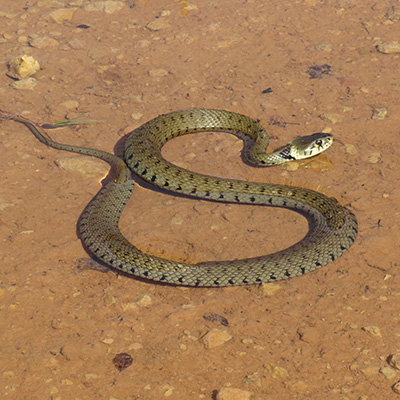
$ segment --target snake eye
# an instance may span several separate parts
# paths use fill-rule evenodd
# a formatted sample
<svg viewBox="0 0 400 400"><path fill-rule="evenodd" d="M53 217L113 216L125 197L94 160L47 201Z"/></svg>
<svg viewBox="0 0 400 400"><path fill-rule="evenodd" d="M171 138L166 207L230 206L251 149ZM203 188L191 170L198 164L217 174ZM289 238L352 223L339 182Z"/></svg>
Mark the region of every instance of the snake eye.
<svg viewBox="0 0 400 400"><path fill-rule="evenodd" d="M320 147L321 145L322 147L322 139L317 139L315 142L316 145Z"/></svg>

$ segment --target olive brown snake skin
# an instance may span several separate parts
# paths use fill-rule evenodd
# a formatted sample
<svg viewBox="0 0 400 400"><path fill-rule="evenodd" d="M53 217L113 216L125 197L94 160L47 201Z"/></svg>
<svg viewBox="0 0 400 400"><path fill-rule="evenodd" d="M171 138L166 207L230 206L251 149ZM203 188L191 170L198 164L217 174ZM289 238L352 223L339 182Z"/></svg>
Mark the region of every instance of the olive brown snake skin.
<svg viewBox="0 0 400 400"><path fill-rule="evenodd" d="M42 143L54 148L97 157L109 163L118 172L115 180L106 184L84 210L78 223L78 231L84 247L93 255L107 265L142 278L179 285L196 286L231 286L246 285L285 279L308 273L333 261L351 246L357 236L357 221L353 213L335 200L315 191L298 187L275 184L250 182L202 175L176 166L166 161L161 154L161 148L168 140L181 135L202 131L226 131L243 135L254 144L246 150L247 159L257 165L275 165L298 157L298 153L304 158L322 150L333 142L331 135L316 134L292 142L284 148L272 154L265 154L268 143L268 135L259 122L246 116L222 110L194 109L174 112L157 117L134 130L126 141L124 159L102 151L57 143L44 136L34 124L21 117L12 116L7 118L26 125ZM177 193L215 201L284 207L299 212L309 220L309 232L301 241L286 249L266 256L228 261L203 262L193 265L171 261L141 252L124 237L118 227L120 216L134 189L134 184L130 177L131 171L149 183Z"/></svg>

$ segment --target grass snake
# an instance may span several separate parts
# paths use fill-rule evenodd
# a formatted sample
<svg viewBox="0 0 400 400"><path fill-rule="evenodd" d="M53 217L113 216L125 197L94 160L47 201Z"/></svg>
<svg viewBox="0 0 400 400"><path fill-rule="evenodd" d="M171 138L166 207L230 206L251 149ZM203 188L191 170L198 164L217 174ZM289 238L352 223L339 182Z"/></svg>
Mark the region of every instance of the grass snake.
<svg viewBox="0 0 400 400"><path fill-rule="evenodd" d="M245 137L244 155L250 162L259 166L275 165L295 159L310 157L329 147L333 140L331 135L320 133L297 139L274 153L266 154L269 139L267 133L258 121L243 115L223 110L193 109L168 113L157 117L131 132L126 142L123 159L109 153L94 149L57 143L46 137L36 125L21 117L16 116L6 117L27 126L40 142L54 148L96 157L109 163L116 172L116 178L104 186L84 210L78 222L78 233L86 250L107 265L142 278L179 285L198 286L229 286L246 285L285 279L308 273L333 261L351 246L357 236L357 220L352 212L338 203L335 199L315 191L298 187L277 184L252 182L220 178L199 174L176 166L165 160L161 154L161 148L169 140L181 135L203 131L221 131L233 133ZM176 193L213 201L284 207L299 212L309 220L309 231L301 241L281 251L263 256L239 260L202 262L194 265L171 261L142 252L130 243L121 233L118 226L121 214L134 189L134 183L131 179L131 171L149 183Z"/></svg>

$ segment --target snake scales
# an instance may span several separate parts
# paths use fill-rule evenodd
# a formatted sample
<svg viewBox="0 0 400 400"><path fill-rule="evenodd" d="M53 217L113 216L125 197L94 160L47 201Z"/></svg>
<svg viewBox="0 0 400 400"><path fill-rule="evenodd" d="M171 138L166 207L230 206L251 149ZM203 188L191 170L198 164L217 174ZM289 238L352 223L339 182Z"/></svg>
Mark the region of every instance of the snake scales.
<svg viewBox="0 0 400 400"><path fill-rule="evenodd" d="M107 162L116 170L117 176L114 181L106 184L84 210L78 223L78 232L85 248L98 259L110 266L136 276L173 284L195 286L222 286L245 285L290 278L310 272L331 262L344 253L353 243L357 234L357 221L354 215L334 199L312 190L284 185L250 182L212 177L195 173L176 166L163 159L160 148L169 140L180 135L202 131L227 131L243 135L253 143L251 147L246 146L246 155L251 162L258 165L278 164L298 157L297 146L307 146L299 153L304 158L320 151L319 147L330 145L332 140L330 135L322 139L316 133L305 139L299 138L295 146L290 144L281 150L270 154L265 153L268 143L268 135L259 122L243 115L221 110L193 109L161 115L139 127L131 133L126 142L124 160L109 153L93 149L62 144L53 141L44 136L36 126L23 118L13 116L9 118L28 127L40 142L54 148L97 157ZM288 248L273 254L247 259L229 261L205 262L193 265L170 261L141 252L122 235L118 227L120 216L134 189L134 184L130 177L131 171L150 183L173 192L215 201L285 207L299 212L309 220L309 231L303 240Z"/></svg>

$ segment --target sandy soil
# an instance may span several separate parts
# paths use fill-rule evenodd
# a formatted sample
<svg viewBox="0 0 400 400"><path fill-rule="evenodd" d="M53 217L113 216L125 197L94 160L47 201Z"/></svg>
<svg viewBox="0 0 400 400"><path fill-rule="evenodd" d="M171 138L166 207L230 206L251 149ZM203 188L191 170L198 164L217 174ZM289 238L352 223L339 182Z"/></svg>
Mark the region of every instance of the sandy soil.
<svg viewBox="0 0 400 400"><path fill-rule="evenodd" d="M87 257L76 234L76 221L109 170L102 162L44 147L24 126L5 121L0 124L1 158L0 206L1 210L0 289L0 398L5 399L247 399L395 399L400 372L389 365L390 356L400 351L399 298L400 191L399 186L399 55L378 53L376 45L398 39L400 32L400 10L383 1L258 1L252 0L186 1L136 0L96 2L87 0L63 1L51 0L0 1L1 51L0 108L44 124L83 115L100 123L48 132L59 141L119 152L115 144L134 128L161 113L195 107L221 108L258 118L274 137L272 148L303 134L330 129L339 140L323 157L300 166L295 172L286 168L252 169L240 161L241 141L226 134L200 134L178 139L166 145L164 153L168 159L193 170L215 175L255 181L289 183L316 189L334 197L354 211L359 221L360 233L353 247L340 259L312 274L267 286L214 289L198 289L163 286L104 271L82 267L81 258ZM171 259L190 261L229 259L266 254L298 241L308 229L305 219L293 212L268 208L218 204L179 198L138 187L123 214L122 232L142 250ZM7 61L22 54L35 56L43 68L35 74L37 86L32 90L15 89L8 74ZM112 360L121 352L131 355L133 364L122 369ZM211 349L203 336L212 333L223 341ZM386 108L383 120L373 118L374 108ZM223 388L239 388L238 398ZM82 167L76 167L78 160L84 159Z"/></svg>

